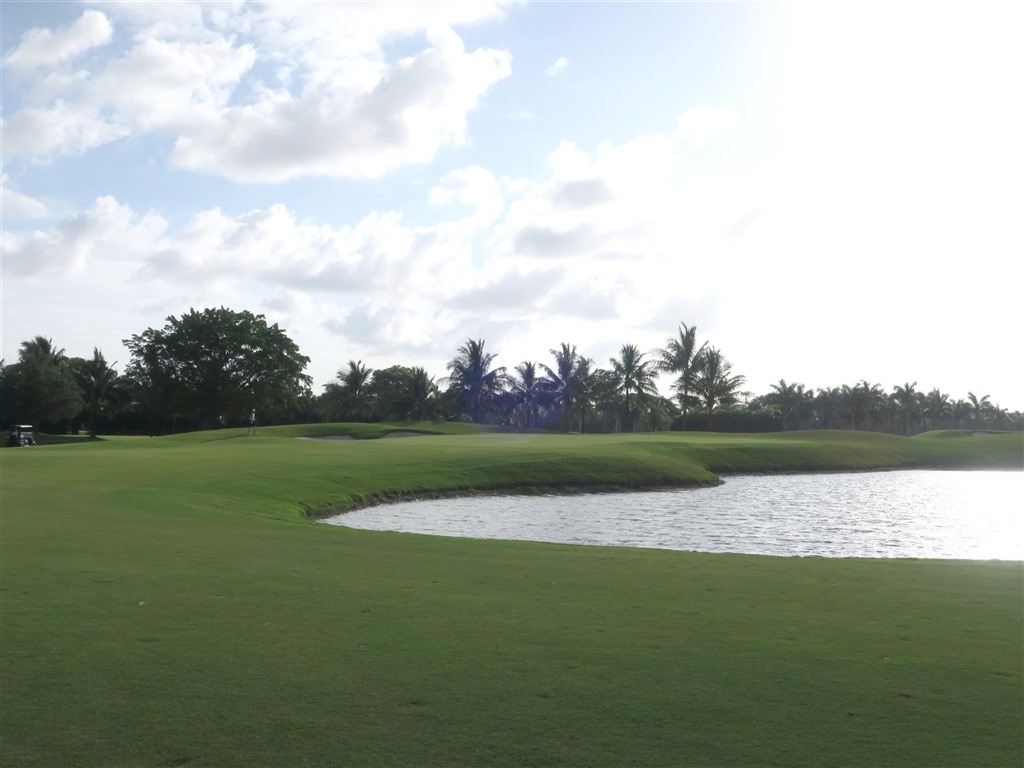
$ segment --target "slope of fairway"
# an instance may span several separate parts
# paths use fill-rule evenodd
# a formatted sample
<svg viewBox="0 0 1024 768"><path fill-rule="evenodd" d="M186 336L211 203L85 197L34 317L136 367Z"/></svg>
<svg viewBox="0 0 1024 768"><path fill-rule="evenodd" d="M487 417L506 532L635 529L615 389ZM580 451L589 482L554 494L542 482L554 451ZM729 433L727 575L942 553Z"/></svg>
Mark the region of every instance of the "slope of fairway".
<svg viewBox="0 0 1024 768"><path fill-rule="evenodd" d="M790 559L419 537L321 526L308 517L386 496L516 488L634 487L716 482L715 472L825 470L897 466L1022 466L1022 436L912 438L824 433L764 436L452 434L410 439L301 440L297 437L353 431L349 425L261 430L257 438L230 431L164 438L125 438L0 452L0 651L0 764L5 766L854 765L1018 765L1023 751L1021 563Z"/></svg>

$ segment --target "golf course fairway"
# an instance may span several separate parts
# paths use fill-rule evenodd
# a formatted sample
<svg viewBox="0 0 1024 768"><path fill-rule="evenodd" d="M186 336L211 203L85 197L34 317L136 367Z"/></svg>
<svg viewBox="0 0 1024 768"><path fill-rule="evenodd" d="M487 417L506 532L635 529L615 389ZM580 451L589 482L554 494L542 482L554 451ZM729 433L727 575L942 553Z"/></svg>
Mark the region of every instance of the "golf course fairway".
<svg viewBox="0 0 1024 768"><path fill-rule="evenodd" d="M910 438L861 433L555 435L488 432L456 424L291 426L146 438L83 439L0 452L0 767L17 766L285 766L1020 766L1024 757L1024 584L1021 562L786 558L432 537L356 530L319 524L317 518L382 499L492 491L657 488L717 482L717 473L863 470L895 467L1024 468L1024 435L941 432ZM371 438L409 430L440 433L404 439L312 440L325 435Z"/></svg>

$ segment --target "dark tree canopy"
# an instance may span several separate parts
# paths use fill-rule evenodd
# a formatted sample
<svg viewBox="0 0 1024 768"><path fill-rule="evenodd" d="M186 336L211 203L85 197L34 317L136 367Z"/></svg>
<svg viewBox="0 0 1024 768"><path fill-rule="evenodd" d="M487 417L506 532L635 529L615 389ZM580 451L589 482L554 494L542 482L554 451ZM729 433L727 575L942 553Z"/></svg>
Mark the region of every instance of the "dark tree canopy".
<svg viewBox="0 0 1024 768"><path fill-rule="evenodd" d="M247 311L237 312L222 307L217 309L193 310L179 318L170 315L163 329L149 329L124 341L133 356L125 375L135 381L143 397L154 399L153 405L162 412L195 419L200 427L211 427L223 420L238 420L252 408L267 416L289 411L312 382L303 372L310 359L300 354L297 345L275 324L269 327L264 317Z"/></svg>
<svg viewBox="0 0 1024 768"><path fill-rule="evenodd" d="M316 398L304 370L308 360L278 326L268 326L263 316L221 308L190 312L125 341L133 356L121 377L96 347L91 359L70 357L43 335L22 343L16 363L0 362L0 424L33 424L40 432L88 430L90 434L162 433L248 423L249 409L256 409L260 424L326 421L402 421L470 419L474 422L535 429L599 432L690 428L731 432L754 432L796 429L854 429L911 434L934 429L1023 429L1024 415L1001 407L985 394L956 399L936 388L921 392L913 379L887 390L865 379L854 385L813 388L781 378L761 397L741 390L746 383L719 350L696 340L696 328L683 323L663 347L644 354L635 344L625 344L604 370L569 343L550 349L553 365L524 360L507 373L481 340L467 339L447 366L449 375L436 382L424 368L398 365L375 369L351 359ZM669 373L674 400L660 395L655 376Z"/></svg>
<svg viewBox="0 0 1024 768"><path fill-rule="evenodd" d="M70 359L66 357L63 349L57 349L49 339L39 335L21 344L18 363L7 368L3 381L4 416L8 419L31 422L37 429L64 425L81 410L83 403L81 394L76 384Z"/></svg>
<svg viewBox="0 0 1024 768"><path fill-rule="evenodd" d="M458 349L456 357L447 364L450 375L446 378L451 391L455 393L460 400L462 407L474 423L484 423L491 405L497 395L505 389L508 379L505 367L492 368L492 364L497 355L484 352L485 341L469 339Z"/></svg>
<svg viewBox="0 0 1024 768"><path fill-rule="evenodd" d="M119 383L120 378L113 367L107 363L102 353L98 348L94 348L93 359L81 360L74 368L75 378L79 386L84 403L84 417L90 436L96 437L98 420L107 412L121 405L123 401L123 390Z"/></svg>
<svg viewBox="0 0 1024 768"><path fill-rule="evenodd" d="M375 402L377 416L382 419L419 420L433 418L437 413L438 386L422 367L409 367L396 365L387 368L374 371L369 384L369 388Z"/></svg>

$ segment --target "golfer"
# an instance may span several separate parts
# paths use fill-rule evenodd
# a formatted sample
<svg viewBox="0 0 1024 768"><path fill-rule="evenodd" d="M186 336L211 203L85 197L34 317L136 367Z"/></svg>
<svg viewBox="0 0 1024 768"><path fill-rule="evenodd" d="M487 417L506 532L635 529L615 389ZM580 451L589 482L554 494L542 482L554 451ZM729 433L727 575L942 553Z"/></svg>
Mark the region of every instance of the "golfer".
<svg viewBox="0 0 1024 768"><path fill-rule="evenodd" d="M249 428L246 434L256 434L256 413L255 409L252 409L250 414L249 423Z"/></svg>

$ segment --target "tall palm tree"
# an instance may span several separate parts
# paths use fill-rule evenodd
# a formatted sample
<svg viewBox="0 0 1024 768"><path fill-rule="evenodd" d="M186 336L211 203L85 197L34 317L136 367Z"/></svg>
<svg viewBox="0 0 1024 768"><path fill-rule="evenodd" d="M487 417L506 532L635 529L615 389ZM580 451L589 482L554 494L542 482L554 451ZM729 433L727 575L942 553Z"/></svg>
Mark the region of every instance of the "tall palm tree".
<svg viewBox="0 0 1024 768"><path fill-rule="evenodd" d="M991 406L987 415L992 428L999 429L1009 429L1010 415L1008 409L1002 408L996 403Z"/></svg>
<svg viewBox="0 0 1024 768"><path fill-rule="evenodd" d="M911 433L911 421L917 415L918 409L918 400L915 382L911 383L906 383L902 386L897 385L893 389L892 400L898 405L899 411L903 416L904 426L903 434L909 436Z"/></svg>
<svg viewBox="0 0 1024 768"><path fill-rule="evenodd" d="M348 418L358 421L367 417L370 405L370 399L366 387L374 370L364 365L361 360L356 361L350 360L348 364L348 370L338 370L337 377L341 385L340 390L341 404Z"/></svg>
<svg viewBox="0 0 1024 768"><path fill-rule="evenodd" d="M989 395L984 395L979 398L972 392L968 392L968 400L970 404L973 422L976 426L980 426L984 420L989 414L993 406L992 405Z"/></svg>
<svg viewBox="0 0 1024 768"><path fill-rule="evenodd" d="M20 346L19 358L21 362L61 363L67 359L63 348L58 350L53 344L52 340L39 335L31 340L22 342Z"/></svg>
<svg viewBox="0 0 1024 768"><path fill-rule="evenodd" d="M694 385L703 362L703 352L707 346L707 342L697 347L696 338L696 326L690 327L680 322L678 337L667 338L665 347L656 351L658 358L656 362L657 369L662 372L675 374L677 377L671 388L676 391L682 414L682 429L685 430L689 408L696 404L693 395Z"/></svg>
<svg viewBox="0 0 1024 768"><path fill-rule="evenodd" d="M411 369L408 383L407 400L408 411L407 415L410 420L418 421L432 418L436 412L436 405L437 387L432 378L423 367L416 367Z"/></svg>
<svg viewBox="0 0 1024 768"><path fill-rule="evenodd" d="M573 375L573 402L580 407L580 433L586 433L586 414L588 406L592 405L595 397L595 393L598 386L598 375L600 371L594 368L594 359L587 357L579 357Z"/></svg>
<svg viewBox="0 0 1024 768"><path fill-rule="evenodd" d="M678 414L672 400L659 396L642 396L638 398L639 421L643 430L648 432L657 431L665 431L669 429L673 419Z"/></svg>
<svg viewBox="0 0 1024 768"><path fill-rule="evenodd" d="M497 355L484 352L485 342L482 340L469 340L458 348L456 356L447 365L450 375L445 379L461 400L462 407L474 423L482 423L493 400L506 387L507 377L505 367L490 368Z"/></svg>
<svg viewBox="0 0 1024 768"><path fill-rule="evenodd" d="M654 381L655 373L653 361L644 361L644 355L635 344L624 344L620 349L618 357L610 358L610 372L616 385L616 390L624 395L625 411L629 424L630 432L633 428L634 409L630 405L630 396L634 393L639 396L658 393Z"/></svg>
<svg viewBox="0 0 1024 768"><path fill-rule="evenodd" d="M75 373L75 377L82 392L88 431L91 437L96 437L99 417L111 406L118 392L118 375L112 365L108 365L99 348L94 348L93 358L82 362Z"/></svg>
<svg viewBox="0 0 1024 768"><path fill-rule="evenodd" d="M558 418L562 421L564 430L568 432L571 428L572 412L577 390L580 366L583 359L577 353L576 346L563 342L558 349L549 349L555 360L555 368L543 364L539 365L544 371L543 386L558 412Z"/></svg>
<svg viewBox="0 0 1024 768"><path fill-rule="evenodd" d="M799 420L799 410L806 398L805 388L804 384L788 383L781 378L778 383L770 385L775 392L768 397L769 401L779 406L782 423L782 430L787 431L791 424L791 418L796 414Z"/></svg>
<svg viewBox="0 0 1024 768"><path fill-rule="evenodd" d="M704 364L700 375L695 382L695 391L703 403L708 417L708 429L711 430L713 413L716 407L733 404L739 401L741 394L740 389L746 381L744 376L732 373L732 366L717 348L709 347L704 354Z"/></svg>
<svg viewBox="0 0 1024 768"><path fill-rule="evenodd" d="M544 393L541 378L537 376L537 364L529 361L524 361L515 367L515 373L511 380L511 386L515 401L516 409L520 414L520 425L528 429L534 427L541 399Z"/></svg>
<svg viewBox="0 0 1024 768"><path fill-rule="evenodd" d="M850 418L850 428L854 430L868 428L872 420L879 412L880 406L886 399L883 391L879 385L870 383L866 380L862 380L852 388L843 384L843 395Z"/></svg>
<svg viewBox="0 0 1024 768"><path fill-rule="evenodd" d="M930 429L934 429L950 414L950 401L948 395L944 394L938 388L934 388L924 396L922 404L922 412L925 418L925 430L929 428L928 420L931 419Z"/></svg>
<svg viewBox="0 0 1024 768"><path fill-rule="evenodd" d="M817 416L818 426L827 429L834 429L842 406L842 390L837 387L828 387L818 390L813 400L814 409Z"/></svg>
<svg viewBox="0 0 1024 768"><path fill-rule="evenodd" d="M590 388L587 400L592 406L592 410L600 425L598 429L606 432L619 430L621 426L621 405L616 378L612 372L603 368L596 368L590 376ZM592 428L596 418L591 418Z"/></svg>
<svg viewBox="0 0 1024 768"><path fill-rule="evenodd" d="M950 404L949 414L953 421L954 428L959 429L962 422L966 420L971 415L971 404L963 399L958 399Z"/></svg>
<svg viewBox="0 0 1024 768"><path fill-rule="evenodd" d="M795 413L795 423L796 429L809 428L813 425L815 404L815 392L813 388L809 388L805 389L803 384L797 384L797 401Z"/></svg>

